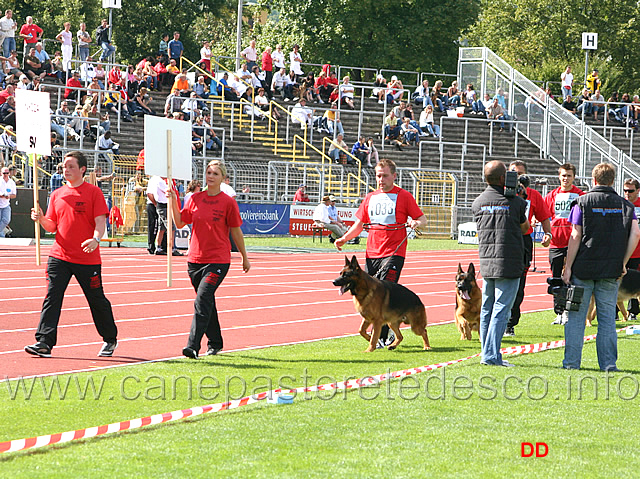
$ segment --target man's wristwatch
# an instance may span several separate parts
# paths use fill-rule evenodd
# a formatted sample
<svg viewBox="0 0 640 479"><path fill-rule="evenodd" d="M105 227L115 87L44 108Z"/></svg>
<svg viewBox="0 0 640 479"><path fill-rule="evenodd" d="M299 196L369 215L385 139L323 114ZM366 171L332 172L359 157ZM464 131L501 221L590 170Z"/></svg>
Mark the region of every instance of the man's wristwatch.
<svg viewBox="0 0 640 479"><path fill-rule="evenodd" d="M95 235L92 239L96 241L99 245L100 242L100 238L96 236Z"/></svg>

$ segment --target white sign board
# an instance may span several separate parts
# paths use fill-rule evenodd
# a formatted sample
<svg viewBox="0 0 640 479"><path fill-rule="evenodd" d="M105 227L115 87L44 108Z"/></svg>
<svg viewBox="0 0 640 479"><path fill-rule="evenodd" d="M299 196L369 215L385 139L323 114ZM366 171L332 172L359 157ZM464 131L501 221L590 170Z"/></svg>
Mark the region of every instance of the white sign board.
<svg viewBox="0 0 640 479"><path fill-rule="evenodd" d="M102 8L106 9L109 8L122 8L121 1L122 0L102 0Z"/></svg>
<svg viewBox="0 0 640 479"><path fill-rule="evenodd" d="M478 244L477 227L476 222L466 222L468 223L463 223L458 226L458 244Z"/></svg>
<svg viewBox="0 0 640 479"><path fill-rule="evenodd" d="M51 128L50 97L49 93L21 89L17 89L15 93L16 107L16 137L17 149L25 152L29 154L51 155Z"/></svg>
<svg viewBox="0 0 640 479"><path fill-rule="evenodd" d="M594 33L582 32L582 49L591 50L597 50L598 37L598 33Z"/></svg>
<svg viewBox="0 0 640 479"><path fill-rule="evenodd" d="M144 123L145 173L150 176L155 175L167 178L168 172L167 132L171 131L172 152L171 159L172 167L171 176L176 179L191 181L192 175L191 122L155 116L144 115Z"/></svg>

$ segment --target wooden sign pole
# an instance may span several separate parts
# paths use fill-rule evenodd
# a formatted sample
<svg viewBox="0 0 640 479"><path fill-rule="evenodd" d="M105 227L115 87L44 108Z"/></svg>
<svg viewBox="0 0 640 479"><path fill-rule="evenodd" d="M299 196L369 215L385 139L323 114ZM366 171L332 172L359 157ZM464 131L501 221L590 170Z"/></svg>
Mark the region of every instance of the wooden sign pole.
<svg viewBox="0 0 640 479"><path fill-rule="evenodd" d="M172 287L172 265L173 243L173 225L172 200L168 195L167 208L167 228L166 232L167 236L167 286ZM167 130L167 177L168 187L167 192L173 189L172 172L172 130Z"/></svg>
<svg viewBox="0 0 640 479"><path fill-rule="evenodd" d="M40 212L39 203L38 174L37 163L37 155L30 152L29 157L31 162L33 166L33 187L34 209L36 212ZM41 266L40 234L40 225L39 221L34 222L35 232L36 256L36 265Z"/></svg>

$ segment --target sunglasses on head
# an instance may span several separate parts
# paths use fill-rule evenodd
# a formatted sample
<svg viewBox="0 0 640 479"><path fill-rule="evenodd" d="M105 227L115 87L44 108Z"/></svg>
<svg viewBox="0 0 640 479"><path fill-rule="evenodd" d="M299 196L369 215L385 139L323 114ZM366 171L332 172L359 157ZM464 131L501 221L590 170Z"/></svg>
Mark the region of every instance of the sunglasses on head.
<svg viewBox="0 0 640 479"><path fill-rule="evenodd" d="M624 189L624 192L627 193L633 193L637 191L636 189Z"/></svg>

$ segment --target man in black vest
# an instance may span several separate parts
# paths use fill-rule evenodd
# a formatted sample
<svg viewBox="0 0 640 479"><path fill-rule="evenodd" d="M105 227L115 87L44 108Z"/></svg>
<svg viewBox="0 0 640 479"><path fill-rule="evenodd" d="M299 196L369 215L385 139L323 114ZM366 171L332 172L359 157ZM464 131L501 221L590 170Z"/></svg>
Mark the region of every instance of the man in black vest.
<svg viewBox="0 0 640 479"><path fill-rule="evenodd" d="M480 271L483 277L482 304L479 333L482 350L481 363L487 365L514 366L503 359L500 352L502 339L518 289L521 276L525 268L523 235L530 227L526 214L527 203L518 196L506 197L504 193L506 166L501 161L491 161L485 165L484 175L488 185L485 191L473 202L472 209L477 226L479 245Z"/></svg>
<svg viewBox="0 0 640 479"><path fill-rule="evenodd" d="M618 284L617 279L626 273L626 265L640 238L640 232L633 205L618 195L612 187L616 176L615 169L611 164L602 163L595 166L592 173L594 187L590 192L574 201L569 218L572 230L568 245L566 262L562 277L564 283L584 287L583 300L578 311L570 311L568 321L565 326L565 353L563 363L564 369L580 369L586 316L589 304L589 298L594 294L598 313L598 328L596 342L597 357L600 369L604 371L617 371L617 335L615 327Z"/></svg>

